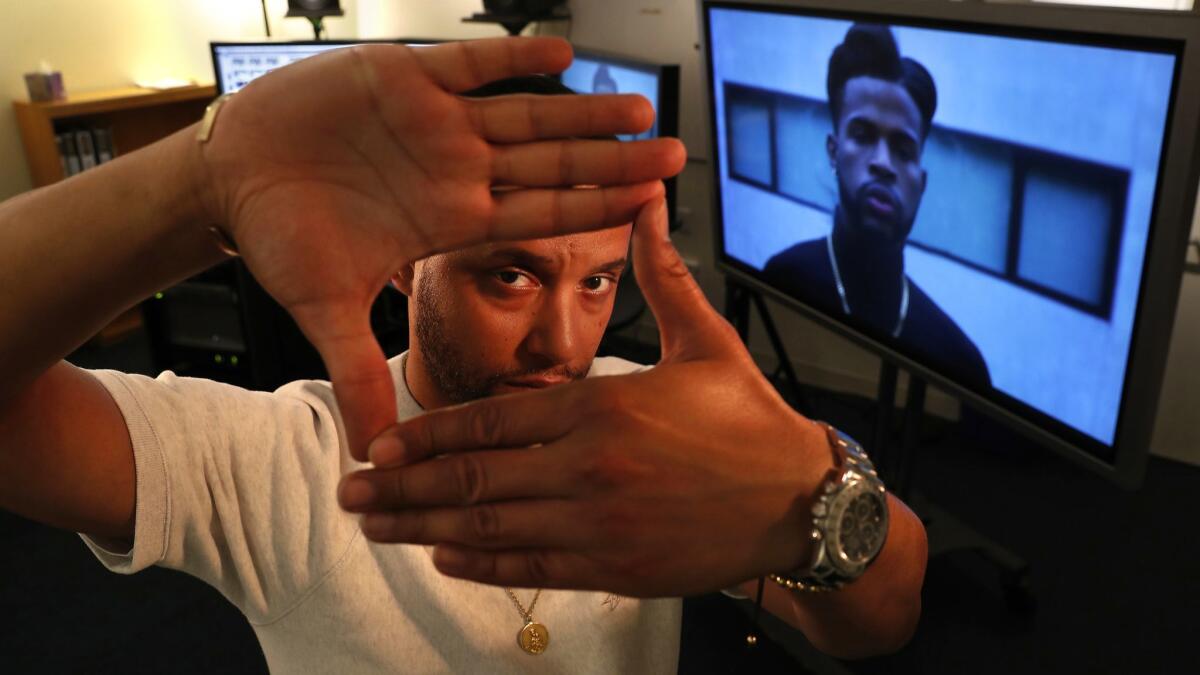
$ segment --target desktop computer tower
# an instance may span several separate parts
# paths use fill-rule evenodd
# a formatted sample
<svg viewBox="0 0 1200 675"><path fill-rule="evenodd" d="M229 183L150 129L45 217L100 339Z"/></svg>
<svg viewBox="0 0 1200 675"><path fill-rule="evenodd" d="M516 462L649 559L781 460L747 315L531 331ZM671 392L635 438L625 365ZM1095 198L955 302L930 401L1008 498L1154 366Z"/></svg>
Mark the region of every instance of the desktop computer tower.
<svg viewBox="0 0 1200 675"><path fill-rule="evenodd" d="M170 370L181 376L203 377L255 390L271 390L296 379L329 379L318 353L288 314L254 279L241 260L234 259L221 264L171 288L158 293L144 304L144 316L153 360L157 370ZM372 326L386 354L391 357L407 348L407 299L397 291L387 287L375 301L371 313Z"/></svg>

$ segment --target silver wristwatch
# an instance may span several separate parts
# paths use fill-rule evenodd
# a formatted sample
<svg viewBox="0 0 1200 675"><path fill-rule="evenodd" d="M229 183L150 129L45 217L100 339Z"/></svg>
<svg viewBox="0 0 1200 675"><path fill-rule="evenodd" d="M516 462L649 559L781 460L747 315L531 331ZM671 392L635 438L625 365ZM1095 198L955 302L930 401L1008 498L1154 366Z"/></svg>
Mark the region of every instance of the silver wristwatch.
<svg viewBox="0 0 1200 675"><path fill-rule="evenodd" d="M825 429L835 460L835 467L830 473L812 510L813 520L810 536L814 544L811 565L787 574L770 575L773 581L792 590L809 591L836 590L860 577L881 551L887 538L889 523L886 489L860 444L826 423L818 423Z"/></svg>

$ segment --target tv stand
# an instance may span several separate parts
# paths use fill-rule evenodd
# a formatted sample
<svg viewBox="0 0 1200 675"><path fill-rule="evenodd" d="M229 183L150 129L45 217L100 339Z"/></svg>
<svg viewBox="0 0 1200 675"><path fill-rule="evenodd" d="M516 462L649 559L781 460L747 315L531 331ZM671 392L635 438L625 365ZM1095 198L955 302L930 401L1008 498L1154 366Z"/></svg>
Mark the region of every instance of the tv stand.
<svg viewBox="0 0 1200 675"><path fill-rule="evenodd" d="M905 502L921 519L926 528L930 559L964 553L976 555L993 574L1006 608L1015 615L1028 616L1036 610L1036 599L1031 589L1029 563L1015 553L975 530L913 489L912 478L919 442L919 430L924 411L926 383L922 378L910 374L898 445L891 444L891 419L897 392L898 367L885 359L880 370L874 437L870 451L875 458L878 470L891 491Z"/></svg>
<svg viewBox="0 0 1200 675"><path fill-rule="evenodd" d="M737 331L743 343L749 348L749 334L751 322L751 304L756 309L768 337L772 344L777 360L776 370L768 375L768 379L774 383L781 377L788 386L793 397L792 404L804 412L811 413L813 409L812 402L807 391L801 387L784 344L780 336L761 292L746 286L726 275L725 280L725 317Z"/></svg>

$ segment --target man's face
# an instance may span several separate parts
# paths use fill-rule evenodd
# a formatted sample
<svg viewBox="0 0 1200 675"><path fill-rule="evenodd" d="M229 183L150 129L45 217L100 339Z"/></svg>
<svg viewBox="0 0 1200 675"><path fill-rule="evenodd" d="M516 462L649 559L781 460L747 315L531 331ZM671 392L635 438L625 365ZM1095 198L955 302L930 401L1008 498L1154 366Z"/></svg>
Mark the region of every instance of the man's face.
<svg viewBox="0 0 1200 675"><path fill-rule="evenodd" d="M828 138L827 147L831 163L837 174L840 202L847 225L859 233L877 236L889 243L902 245L911 230L926 183L926 173L920 163L922 147L922 117L914 101L901 84L870 77L857 77L848 80L844 89L841 115L834 133Z"/></svg>
<svg viewBox="0 0 1200 675"><path fill-rule="evenodd" d="M586 376L610 316L618 279L625 266L631 225L594 232L518 242L493 243L435 256L415 264L411 296L416 345L433 385L445 403L458 403L487 396L561 384Z"/></svg>

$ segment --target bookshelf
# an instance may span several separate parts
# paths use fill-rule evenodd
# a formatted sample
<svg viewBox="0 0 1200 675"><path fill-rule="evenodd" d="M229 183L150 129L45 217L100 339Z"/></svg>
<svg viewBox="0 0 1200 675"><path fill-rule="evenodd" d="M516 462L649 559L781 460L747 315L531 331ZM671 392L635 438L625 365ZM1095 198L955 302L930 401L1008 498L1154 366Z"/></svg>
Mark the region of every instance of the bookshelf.
<svg viewBox="0 0 1200 675"><path fill-rule="evenodd" d="M45 102L14 101L13 106L34 186L41 187L64 178L55 138L56 132L76 128L111 128L115 154L130 152L164 137L200 119L206 106L216 95L215 86L193 85L165 90L155 90L132 87L74 95L64 100Z"/></svg>
<svg viewBox="0 0 1200 675"><path fill-rule="evenodd" d="M215 86L192 85L164 90L157 90L131 87L73 95L64 100L45 102L14 101L13 106L33 185L40 188L65 178L55 138L57 134L68 130L101 128L110 130L114 155L130 152L160 139L199 120L206 106L216 95ZM94 340L103 344L113 342L140 328L143 324L141 307L134 307L117 318L98 333Z"/></svg>

